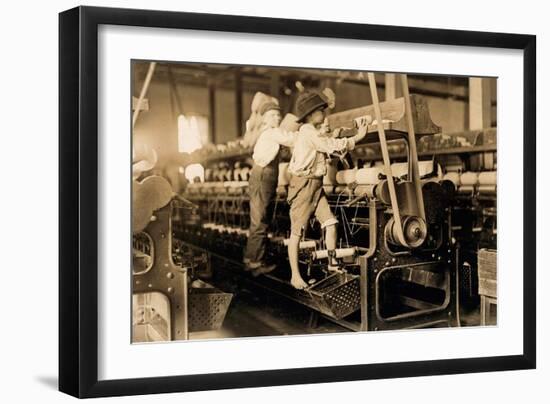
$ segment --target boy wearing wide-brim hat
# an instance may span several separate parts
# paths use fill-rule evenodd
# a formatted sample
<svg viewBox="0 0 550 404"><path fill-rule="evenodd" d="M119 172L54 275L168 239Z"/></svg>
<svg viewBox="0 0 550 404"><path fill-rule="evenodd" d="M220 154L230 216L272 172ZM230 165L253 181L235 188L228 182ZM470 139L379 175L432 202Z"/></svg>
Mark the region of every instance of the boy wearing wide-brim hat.
<svg viewBox="0 0 550 404"><path fill-rule="evenodd" d="M336 247L337 234L336 227L338 221L331 211L322 187L323 177L327 171L327 156L334 153L344 153L353 149L356 143L365 137L367 129L364 125L359 128L357 135L352 137L339 139L323 135L322 128L326 115L327 101L324 96L316 92L307 91L300 94L297 100L296 108L298 120L302 125L299 130L288 169L292 176L289 186L287 199L290 205L291 233L288 247L289 261L291 269L291 285L299 290L308 286L299 273L298 252L300 240L310 218L314 214L326 233L326 248L333 251Z"/></svg>
<svg viewBox="0 0 550 404"><path fill-rule="evenodd" d="M250 222L249 235L244 256L244 261L247 269L252 271L253 275L258 275L275 269L276 265L265 260L269 222L269 207L275 200L278 175L280 146L292 147L297 137L297 133L286 131L279 127L281 120L280 108L277 103L270 100L260 106L259 113L262 118L262 128L255 144L252 157L254 162L249 180L249 190Z"/></svg>

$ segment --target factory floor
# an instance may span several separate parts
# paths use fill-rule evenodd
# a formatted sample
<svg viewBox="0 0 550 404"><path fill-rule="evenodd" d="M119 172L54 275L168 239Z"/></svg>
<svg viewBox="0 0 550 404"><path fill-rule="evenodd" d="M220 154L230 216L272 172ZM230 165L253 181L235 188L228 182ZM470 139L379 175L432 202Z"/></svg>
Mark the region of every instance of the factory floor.
<svg viewBox="0 0 550 404"><path fill-rule="evenodd" d="M242 337L253 337L314 334L344 332L349 332L349 330L332 322L324 317L319 316L315 327L310 326L311 310L286 298L252 286L248 286L235 282L235 278L227 277L222 279L217 278L215 284L223 290L234 294L234 295L222 326L219 330L194 332L190 333L190 339L212 339ZM460 312L461 326L478 326L480 322L479 306L474 305L469 308L462 306Z"/></svg>
<svg viewBox="0 0 550 404"><path fill-rule="evenodd" d="M232 287L234 295L221 328L217 330L194 332L190 333L190 339L214 339L223 338L273 336L345 332L349 330L320 317L315 328L309 326L310 315L311 311L285 298L255 289L249 289L245 287L239 287L237 291Z"/></svg>

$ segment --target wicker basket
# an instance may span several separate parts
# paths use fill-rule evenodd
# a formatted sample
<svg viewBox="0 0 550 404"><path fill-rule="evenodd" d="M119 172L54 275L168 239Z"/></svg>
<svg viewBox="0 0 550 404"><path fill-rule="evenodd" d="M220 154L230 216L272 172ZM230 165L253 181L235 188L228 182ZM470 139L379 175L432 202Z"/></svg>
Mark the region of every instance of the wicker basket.
<svg viewBox="0 0 550 404"><path fill-rule="evenodd" d="M489 249L480 249L478 252L478 267L479 289L479 295L487 296L497 298L497 251Z"/></svg>
<svg viewBox="0 0 550 404"><path fill-rule="evenodd" d="M233 296L231 293L226 293L208 285L208 287L194 288L190 289L188 298L189 310L189 332L217 330L221 327L225 318L228 309Z"/></svg>

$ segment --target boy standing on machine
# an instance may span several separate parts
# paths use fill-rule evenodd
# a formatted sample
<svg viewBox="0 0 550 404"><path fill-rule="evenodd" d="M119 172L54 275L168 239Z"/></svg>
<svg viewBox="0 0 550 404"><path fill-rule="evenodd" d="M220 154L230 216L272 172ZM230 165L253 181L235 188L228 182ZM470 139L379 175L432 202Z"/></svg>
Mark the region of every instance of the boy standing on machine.
<svg viewBox="0 0 550 404"><path fill-rule="evenodd" d="M265 261L265 254L270 215L269 208L275 199L279 168L279 156L280 146L292 147L297 136L297 132L289 132L279 127L281 120L280 106L272 100L260 105L259 111L262 121L261 132L255 144L252 158L254 162L249 181L250 213L250 223L249 234L244 259L247 270L252 271L252 275L267 273L275 269L276 265Z"/></svg>
<svg viewBox="0 0 550 404"><path fill-rule="evenodd" d="M323 131L323 125L325 121L328 104L325 97L317 92L305 91L298 96L296 108L299 123L302 123L295 142L291 160L289 166L289 171L292 175L289 187L287 199L290 205L291 233L288 247L289 261L291 269L291 285L297 289L303 289L307 287L307 283L302 278L299 270L298 253L300 240L311 216L313 213L326 233L326 249L331 250L336 249L337 233L336 225L338 221L331 211L326 197L323 190L323 177L327 171L327 156L334 153L344 153L353 149L356 143L365 137L368 128L363 122L355 136L347 138L332 138Z"/></svg>

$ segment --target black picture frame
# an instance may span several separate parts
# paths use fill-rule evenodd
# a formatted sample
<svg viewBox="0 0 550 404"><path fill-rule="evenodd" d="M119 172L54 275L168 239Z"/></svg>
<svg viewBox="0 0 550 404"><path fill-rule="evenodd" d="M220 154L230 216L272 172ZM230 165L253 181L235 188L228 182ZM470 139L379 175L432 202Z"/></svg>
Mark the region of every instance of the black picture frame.
<svg viewBox="0 0 550 404"><path fill-rule="evenodd" d="M59 314L59 390L77 397L97 397L315 383L525 369L536 368L536 132L536 36L527 35L313 21L128 9L77 7L59 15ZM524 175L523 206L523 351L521 355L342 366L274 370L98 381L98 164L98 28L100 24L267 34L447 45L518 49L523 51L524 83L523 102L523 170Z"/></svg>

